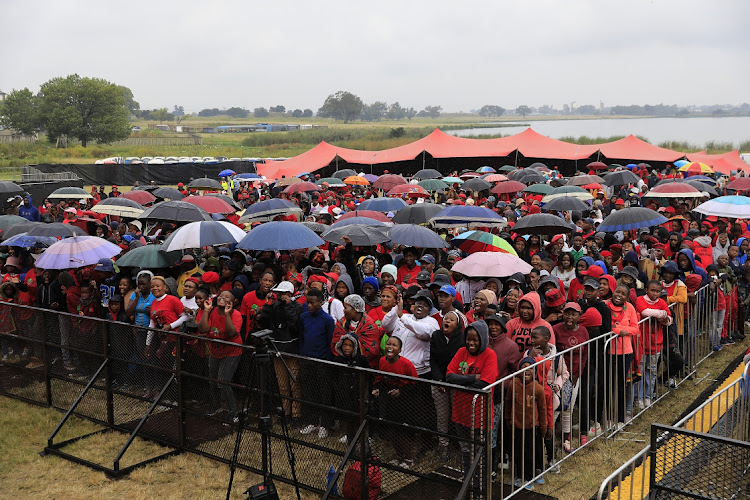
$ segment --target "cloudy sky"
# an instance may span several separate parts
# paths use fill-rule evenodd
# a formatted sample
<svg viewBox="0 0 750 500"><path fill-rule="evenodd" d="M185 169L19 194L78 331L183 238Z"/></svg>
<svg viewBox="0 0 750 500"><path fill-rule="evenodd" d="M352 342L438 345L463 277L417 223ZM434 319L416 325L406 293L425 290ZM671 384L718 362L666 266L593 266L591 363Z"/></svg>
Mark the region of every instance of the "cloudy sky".
<svg viewBox="0 0 750 500"><path fill-rule="evenodd" d="M188 113L205 108L238 106L249 108L282 104L289 108L319 108L329 93L348 89L367 102L381 100L418 108L439 104L447 111L466 111L493 103L504 107L576 104L705 104L750 102L750 0L629 0L623 3L610 0L381 1L377 2L327 1L170 1L3 0L0 4L0 29L5 43L0 60L0 91L28 87L35 91L50 78L74 73L99 77L129 87L143 109L183 105Z"/></svg>

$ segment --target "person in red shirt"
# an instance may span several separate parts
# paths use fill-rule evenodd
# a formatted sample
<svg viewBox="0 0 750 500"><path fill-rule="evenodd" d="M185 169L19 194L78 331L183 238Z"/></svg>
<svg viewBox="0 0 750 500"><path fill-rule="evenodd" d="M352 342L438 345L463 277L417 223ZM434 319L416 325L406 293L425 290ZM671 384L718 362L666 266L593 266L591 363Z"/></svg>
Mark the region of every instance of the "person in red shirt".
<svg viewBox="0 0 750 500"><path fill-rule="evenodd" d="M244 339L247 339L248 335L255 330L255 322L256 316L267 302L268 295L275 282L275 277L274 273L270 271L265 271L261 277L260 281L260 285L257 289L245 294L239 311L245 320L245 330Z"/></svg>
<svg viewBox="0 0 750 500"><path fill-rule="evenodd" d="M647 294L636 298L636 310L641 319L649 318L640 324L641 337L635 349L639 353L642 378L636 385L634 394L637 404L640 409L650 406L654 395L659 358L663 347L663 327L672 323L671 313L666 302L661 296L663 288L659 280L652 280L647 283L646 290Z"/></svg>
<svg viewBox="0 0 750 500"><path fill-rule="evenodd" d="M167 370L172 368L174 361L173 353L175 341L174 335L167 333L178 329L188 318L181 301L175 296L168 294L168 288L165 278L160 276L154 276L151 280L151 292L154 297L151 307L150 315L151 321L149 327L162 330L158 335L153 331L149 331L146 338L145 356L154 365L163 370L152 370L151 377L146 377L147 393L150 389L152 397L156 396L164 385L167 377ZM170 390L168 399L173 400L175 395L174 390Z"/></svg>
<svg viewBox="0 0 750 500"><path fill-rule="evenodd" d="M408 247L403 252L403 258L398 268L397 278L396 282L402 286L405 289L412 285L417 285L417 275L420 269L416 264L417 254L417 250L412 247Z"/></svg>
<svg viewBox="0 0 750 500"><path fill-rule="evenodd" d="M211 403L209 416L216 416L221 410L222 400L226 406L229 418L237 423L237 411L236 402L233 390L230 385L241 358L242 352L241 348L209 341L209 358L210 398ZM211 301L204 301L203 306L203 311L198 327L199 332L205 334L210 339L217 339L241 345L242 341L241 331L242 321L242 314L233 308L234 297L230 291L222 291L217 300L217 307L213 307Z"/></svg>

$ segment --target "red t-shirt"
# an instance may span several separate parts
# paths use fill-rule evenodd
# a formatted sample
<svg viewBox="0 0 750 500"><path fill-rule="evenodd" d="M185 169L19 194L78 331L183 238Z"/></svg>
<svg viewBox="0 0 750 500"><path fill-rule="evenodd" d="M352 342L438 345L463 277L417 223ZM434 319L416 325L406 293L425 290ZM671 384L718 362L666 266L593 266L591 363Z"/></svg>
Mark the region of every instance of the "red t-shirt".
<svg viewBox="0 0 750 500"><path fill-rule="evenodd" d="M175 322L183 314L184 308L180 299L172 295L164 295L161 300L154 299L151 304L151 318L158 327L159 323L163 326ZM174 341L174 336L169 334L168 338L170 341Z"/></svg>
<svg viewBox="0 0 750 500"><path fill-rule="evenodd" d="M470 354L463 346L458 351L449 364L447 370L447 374L472 375L480 374L480 379L488 384L494 383L498 377L498 366L497 355L494 350L487 348L476 356ZM466 427L471 427L472 423L472 402L476 393L459 390L455 390L452 410L452 421ZM482 425L484 412L484 403L487 398L480 396L474 407L474 428L478 428ZM494 406L490 403L490 410L494 419Z"/></svg>
<svg viewBox="0 0 750 500"><path fill-rule="evenodd" d="M556 340L556 346L558 353L578 346L589 340L589 335L587 329L583 326L579 324L578 329L574 331L567 328L563 322L554 325L553 329ZM571 375L577 378L586 371L588 355L588 348L584 346L563 355L565 362L569 369ZM591 309L596 310L593 306Z"/></svg>
<svg viewBox="0 0 750 500"><path fill-rule="evenodd" d="M260 299L257 294L257 290L245 294L240 308L240 312L243 317L247 317L247 322L245 336L254 330L254 320L256 315L260 313L261 310L266 303L266 298Z"/></svg>
<svg viewBox="0 0 750 500"><path fill-rule="evenodd" d="M384 356L379 359L378 369L383 372L419 378L412 362L401 355L394 363L390 363L387 358ZM389 387L389 389L402 387L407 384L412 383L404 379L392 377L385 377L381 375L376 375L374 379L374 385L377 386L383 383Z"/></svg>
<svg viewBox="0 0 750 500"><path fill-rule="evenodd" d="M240 334L242 323L242 315L238 310L233 310L231 314L231 321L236 331L235 335L228 337L225 332L226 322L225 316L219 314L215 307L209 314L208 322L209 328L207 335L208 338L219 339L237 344L242 344L242 337ZM242 349L238 347L233 347L213 342L209 342L209 352L211 356L216 359L221 359L227 357L240 356L242 353Z"/></svg>

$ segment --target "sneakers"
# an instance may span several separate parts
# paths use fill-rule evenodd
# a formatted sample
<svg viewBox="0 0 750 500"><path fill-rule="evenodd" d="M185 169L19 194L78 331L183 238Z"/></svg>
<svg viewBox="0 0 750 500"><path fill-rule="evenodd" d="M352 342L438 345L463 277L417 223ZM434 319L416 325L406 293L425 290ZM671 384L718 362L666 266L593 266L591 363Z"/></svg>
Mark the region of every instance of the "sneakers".
<svg viewBox="0 0 750 500"><path fill-rule="evenodd" d="M326 428L322 426L321 426L318 431L318 438L320 439L324 439L328 437L328 432Z"/></svg>
<svg viewBox="0 0 750 500"><path fill-rule="evenodd" d="M631 422L632 420L632 412L628 411L625 416L625 422L623 423L627 424Z"/></svg>
<svg viewBox="0 0 750 500"><path fill-rule="evenodd" d="M520 488L526 482L521 479L517 479L514 481L514 485L516 488ZM534 483L530 483L524 486L523 487L527 490L532 490Z"/></svg>
<svg viewBox="0 0 750 500"><path fill-rule="evenodd" d="M339 437L339 443L346 444L344 445L348 444L348 439L347 435L343 435L340 439Z"/></svg>
<svg viewBox="0 0 750 500"><path fill-rule="evenodd" d="M667 386L668 384L669 389L676 389L676 383L675 379L671 378L669 378L668 381Z"/></svg>
<svg viewBox="0 0 750 500"><path fill-rule="evenodd" d="M567 439L563 441L562 446L563 449L565 453L569 454L574 452L575 450L572 448L571 441ZM559 472L559 466L558 468L558 474Z"/></svg>
<svg viewBox="0 0 750 500"><path fill-rule="evenodd" d="M560 474L561 473L559 464L560 463L552 461L554 462L549 462L548 466L549 468L549 472L556 474Z"/></svg>
<svg viewBox="0 0 750 500"><path fill-rule="evenodd" d="M540 476L535 480L536 484L544 484L545 482L545 480L543 476L541 476L542 472L540 469L536 469L535 471L535 475Z"/></svg>
<svg viewBox="0 0 750 500"><path fill-rule="evenodd" d="M305 435L312 433L318 430L318 427L314 425L310 424L300 430L300 434Z"/></svg>
<svg viewBox="0 0 750 500"><path fill-rule="evenodd" d="M589 435L596 436L598 436L602 434L602 428L599 422L595 422L593 426L590 427L589 431Z"/></svg>
<svg viewBox="0 0 750 500"><path fill-rule="evenodd" d="M404 468L405 469L411 469L413 466L413 460L411 459L407 459L400 463L400 467Z"/></svg>
<svg viewBox="0 0 750 500"><path fill-rule="evenodd" d="M637 408L641 410L645 409L645 403L643 399L639 399L637 402Z"/></svg>
<svg viewBox="0 0 750 500"><path fill-rule="evenodd" d="M714 352L718 352L718 351L722 350L723 347L721 343L720 343L713 346L712 349Z"/></svg>
<svg viewBox="0 0 750 500"><path fill-rule="evenodd" d="M644 407L647 408L651 406L652 404L652 402L650 398L645 398L644 401Z"/></svg>
<svg viewBox="0 0 750 500"><path fill-rule="evenodd" d="M732 345L735 343L733 339L732 338L728 336L721 339L721 341L720 341L722 345Z"/></svg>

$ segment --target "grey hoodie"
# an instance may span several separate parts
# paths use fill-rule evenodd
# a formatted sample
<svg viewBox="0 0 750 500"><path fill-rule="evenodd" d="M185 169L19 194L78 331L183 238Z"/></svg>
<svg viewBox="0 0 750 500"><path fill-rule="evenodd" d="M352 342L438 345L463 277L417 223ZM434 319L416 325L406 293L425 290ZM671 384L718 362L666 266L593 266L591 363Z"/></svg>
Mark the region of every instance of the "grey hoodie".
<svg viewBox="0 0 750 500"><path fill-rule="evenodd" d="M488 326L484 320L479 320L470 324L466 331L473 328L479 335L480 343L479 349L476 355L477 356L483 352L487 348L489 344L489 333Z"/></svg>
<svg viewBox="0 0 750 500"><path fill-rule="evenodd" d="M355 293L353 284L351 276L347 274L342 274L336 282L336 286L342 281L348 288L348 294L352 294ZM334 297L337 298L336 294L336 290L334 286ZM343 301L343 297L338 299Z"/></svg>

